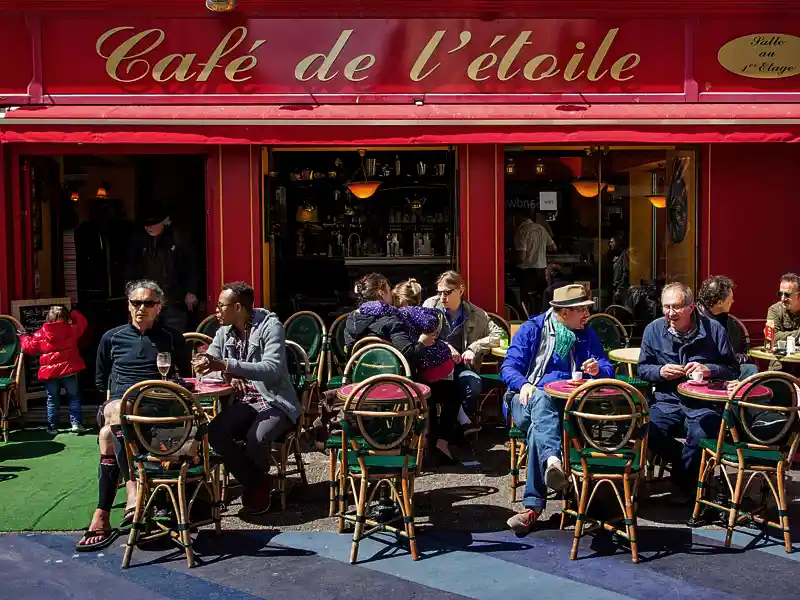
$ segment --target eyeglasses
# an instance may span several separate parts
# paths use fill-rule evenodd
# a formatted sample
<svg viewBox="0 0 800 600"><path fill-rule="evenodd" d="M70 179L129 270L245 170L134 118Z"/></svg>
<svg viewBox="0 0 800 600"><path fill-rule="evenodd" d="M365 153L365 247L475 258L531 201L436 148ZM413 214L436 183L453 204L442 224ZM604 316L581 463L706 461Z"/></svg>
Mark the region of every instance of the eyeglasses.
<svg viewBox="0 0 800 600"><path fill-rule="evenodd" d="M677 305L663 305L663 311L666 312L674 311L675 312L680 312L684 310L688 307L686 304L681 304Z"/></svg>
<svg viewBox="0 0 800 600"><path fill-rule="evenodd" d="M161 303L157 301L147 300L143 301L137 300L129 300L129 303L136 309L143 307L149 309L155 307Z"/></svg>
<svg viewBox="0 0 800 600"><path fill-rule="evenodd" d="M221 310L226 307L234 306L236 303L223 304L223 303L218 302L216 306L217 310Z"/></svg>
<svg viewBox="0 0 800 600"><path fill-rule="evenodd" d="M789 292L777 291L776 295L778 299L788 299L794 296L797 296L800 292Z"/></svg>
<svg viewBox="0 0 800 600"><path fill-rule="evenodd" d="M568 308L568 310L584 314L589 314L590 310L588 306L580 306L582 307Z"/></svg>
<svg viewBox="0 0 800 600"><path fill-rule="evenodd" d="M437 290L437 295L441 297L448 297L456 290L452 289L448 289L446 290Z"/></svg>

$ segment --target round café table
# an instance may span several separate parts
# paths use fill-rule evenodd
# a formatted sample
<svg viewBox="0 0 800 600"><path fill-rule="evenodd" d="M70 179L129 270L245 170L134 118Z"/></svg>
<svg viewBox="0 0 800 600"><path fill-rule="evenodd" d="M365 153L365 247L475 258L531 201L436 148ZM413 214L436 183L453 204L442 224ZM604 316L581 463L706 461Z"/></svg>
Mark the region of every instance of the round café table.
<svg viewBox="0 0 800 600"><path fill-rule="evenodd" d="M679 394L689 398L714 402L727 402L729 395L726 384L724 387L718 384L710 384L714 387L709 387L710 381L697 382L691 381L685 381L679 384L678 389ZM767 386L758 386L750 391L747 399L756 400L760 400L772 397L772 391Z"/></svg>
<svg viewBox="0 0 800 600"><path fill-rule="evenodd" d="M193 384L195 387L193 394L203 406L204 410L210 409L212 416L216 416L220 411L219 402L220 398L232 394L234 391L232 386L228 383L224 381L202 381L198 383L197 378L187 378L186 381Z"/></svg>
<svg viewBox="0 0 800 600"><path fill-rule="evenodd" d="M401 388L395 384L385 383L374 387L369 393L368 399L372 401L392 403L404 400L406 397ZM345 402L361 382L344 385L337 390L337 397L341 402ZM430 388L426 385L417 382L413 382L422 394L422 399L427 400L430 395ZM413 394L413 388L409 388L411 389Z"/></svg>
<svg viewBox="0 0 800 600"><path fill-rule="evenodd" d="M624 348L612 350L608 353L609 359L616 362L627 364L628 376L634 378L633 365L638 364L640 355L640 348L636 347Z"/></svg>
<svg viewBox="0 0 800 600"><path fill-rule="evenodd" d="M758 359L770 361L786 362L791 363L800 363L800 351L790 355L783 355L775 354L766 350L763 346L749 349L748 352L749 356Z"/></svg>
<svg viewBox="0 0 800 600"><path fill-rule="evenodd" d="M554 398L567 400L581 385L593 380L589 379L584 379L578 382L573 382L570 380L560 380L547 383L544 387L544 391L549 395ZM610 398L619 396L619 391L609 388L602 388L597 388L592 391L591 399L598 400Z"/></svg>
<svg viewBox="0 0 800 600"><path fill-rule="evenodd" d="M500 346L501 347L493 347L491 350L492 355L502 358L505 358L507 354L508 346L504 347Z"/></svg>

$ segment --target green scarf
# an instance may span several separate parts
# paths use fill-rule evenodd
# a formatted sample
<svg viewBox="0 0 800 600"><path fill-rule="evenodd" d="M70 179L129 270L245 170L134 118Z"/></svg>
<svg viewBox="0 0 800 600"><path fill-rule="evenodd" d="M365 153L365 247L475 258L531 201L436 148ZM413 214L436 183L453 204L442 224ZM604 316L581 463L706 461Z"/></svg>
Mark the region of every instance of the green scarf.
<svg viewBox="0 0 800 600"><path fill-rule="evenodd" d="M555 328L555 341L554 354L563 359L567 358L574 345L576 340L576 336L574 332L565 326L553 316L553 320Z"/></svg>

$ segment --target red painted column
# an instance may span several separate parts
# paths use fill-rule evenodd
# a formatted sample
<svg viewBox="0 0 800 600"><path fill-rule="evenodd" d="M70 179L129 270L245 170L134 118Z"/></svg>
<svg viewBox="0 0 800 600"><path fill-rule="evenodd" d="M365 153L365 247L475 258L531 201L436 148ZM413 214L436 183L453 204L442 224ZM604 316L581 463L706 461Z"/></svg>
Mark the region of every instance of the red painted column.
<svg viewBox="0 0 800 600"><path fill-rule="evenodd" d="M262 289L261 222L261 209L259 181L261 167L259 146L218 146L209 155L207 166L207 250L209 306L215 306L219 291L224 283L235 281L245 281L254 286L256 298L261 297Z"/></svg>
<svg viewBox="0 0 800 600"><path fill-rule="evenodd" d="M8 183L6 179L7 167L6 163L8 154L6 144L0 141L0 234L2 234L2 242L0 242L0 313L8 314L10 307L10 296L11 286L9 280L9 272L8 265L13 255L13 249L11 245L11 236L8 226L10 207L10 196L8 192Z"/></svg>
<svg viewBox="0 0 800 600"><path fill-rule="evenodd" d="M501 314L503 313L505 283L503 242L504 238L504 186L503 169L504 149L502 145L459 145L460 188L459 193L460 225L460 271L466 282L468 299L485 310Z"/></svg>

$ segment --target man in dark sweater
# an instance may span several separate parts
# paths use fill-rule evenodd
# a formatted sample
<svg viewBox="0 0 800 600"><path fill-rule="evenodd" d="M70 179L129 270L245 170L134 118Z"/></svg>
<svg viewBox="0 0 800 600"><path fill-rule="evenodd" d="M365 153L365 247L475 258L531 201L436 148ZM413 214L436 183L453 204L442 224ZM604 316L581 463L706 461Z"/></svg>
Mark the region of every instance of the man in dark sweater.
<svg viewBox="0 0 800 600"><path fill-rule="evenodd" d="M93 551L108 547L119 533L111 528L109 519L120 476L126 481L126 511L123 524L131 519L136 499L136 481L129 481L129 467L123 444L120 423L120 400L129 387L142 381L161 379L157 364L157 355L162 352L171 354L173 367L189 364L183 335L156 322L164 300L164 293L158 284L149 279L128 283L126 290L130 315L130 323L105 332L98 349L96 372L96 384L99 391L106 394L107 399L98 412L100 465L98 474L99 501L88 530L76 546L77 551Z"/></svg>
<svg viewBox="0 0 800 600"><path fill-rule="evenodd" d="M696 371L701 372L704 380L736 380L739 375L739 366L730 344L726 330L717 322L696 312L692 290L681 283L671 283L664 288L661 298L664 316L649 324L644 331L638 367L639 377L654 384L655 401L651 403L648 448L672 464L671 477L688 498L693 496L688 493L696 484L700 455L698 448L703 439L716 438L720 429L722 404L684 398L678 392L678 386ZM675 437L685 437L686 441L682 446ZM676 498L683 498L684 494L676 494Z"/></svg>

